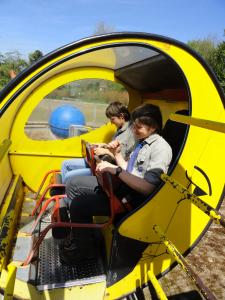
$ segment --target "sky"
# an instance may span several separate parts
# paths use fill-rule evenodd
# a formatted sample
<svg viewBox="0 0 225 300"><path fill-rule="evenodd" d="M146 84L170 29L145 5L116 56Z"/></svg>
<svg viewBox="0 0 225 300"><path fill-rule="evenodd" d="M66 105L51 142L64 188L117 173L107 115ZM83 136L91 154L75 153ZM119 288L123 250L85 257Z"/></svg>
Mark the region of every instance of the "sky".
<svg viewBox="0 0 225 300"><path fill-rule="evenodd" d="M224 40L225 18L225 0L37 0L0 0L0 53L4 53L18 50L24 58L31 52L35 50L40 50L45 54L58 48L70 43L92 35L98 23L103 22L117 32L126 31L153 33L170 37L186 43L187 42L194 39L212 38L219 42Z"/></svg>

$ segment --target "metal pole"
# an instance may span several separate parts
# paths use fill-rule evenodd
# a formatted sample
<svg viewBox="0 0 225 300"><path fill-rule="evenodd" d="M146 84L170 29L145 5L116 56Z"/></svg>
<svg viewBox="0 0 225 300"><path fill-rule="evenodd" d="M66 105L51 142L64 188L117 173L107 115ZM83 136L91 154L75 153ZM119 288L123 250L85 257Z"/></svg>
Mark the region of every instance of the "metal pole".
<svg viewBox="0 0 225 300"><path fill-rule="evenodd" d="M181 253L178 250L173 244L165 235L161 230L158 225L153 225L153 230L160 236L160 240L162 241L168 250L175 259L186 273L191 279L202 294L206 300L216 300L216 298L208 288L204 285L202 281L199 277L185 260Z"/></svg>
<svg viewBox="0 0 225 300"><path fill-rule="evenodd" d="M165 294L161 286L156 278L154 274L150 269L147 273L150 280L154 288L157 295L160 300L166 300L168 299Z"/></svg>
<svg viewBox="0 0 225 300"><path fill-rule="evenodd" d="M169 176L165 174L163 174L162 173L161 178L164 182L168 183L175 189L183 195L185 199L190 200L191 200L193 204L194 204L202 211L206 214L218 224L222 225L225 229L225 217L221 214L215 209L199 198L195 195L191 193L183 186L176 181L176 180Z"/></svg>

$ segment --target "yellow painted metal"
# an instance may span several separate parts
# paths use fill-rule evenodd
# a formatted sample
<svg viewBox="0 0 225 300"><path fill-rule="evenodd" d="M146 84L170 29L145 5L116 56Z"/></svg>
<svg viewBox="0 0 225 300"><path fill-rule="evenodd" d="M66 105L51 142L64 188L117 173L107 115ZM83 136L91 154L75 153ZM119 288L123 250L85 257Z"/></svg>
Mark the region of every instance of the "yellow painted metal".
<svg viewBox="0 0 225 300"><path fill-rule="evenodd" d="M4 199L5 195L6 194L12 178L12 172L11 167L9 162L9 158L8 155L4 155L0 162L0 205ZM2 214L0 210L0 212L0 220Z"/></svg>
<svg viewBox="0 0 225 300"><path fill-rule="evenodd" d="M8 150L11 143L11 141L9 140L4 140L0 146L0 161L1 161L3 157L4 157Z"/></svg>
<svg viewBox="0 0 225 300"><path fill-rule="evenodd" d="M73 70L67 70L56 75L43 82L44 83L33 91L26 100L16 117L11 131L12 145L10 151L10 157L13 170L17 173L23 174L23 178L25 182L31 189L36 190L41 181L42 178L49 169L59 169L63 160L67 158L82 157L81 144L81 138L86 140L89 142L108 142L115 131L115 127L110 124L103 125L102 127L77 137L70 138L65 140L42 141L32 140L27 137L24 131L25 125L29 117L33 110L40 101L53 90L62 85L69 82L86 78L103 78L107 80L115 81L114 74L112 70L90 67L92 68L80 68Z"/></svg>
<svg viewBox="0 0 225 300"><path fill-rule="evenodd" d="M223 215L219 213L216 209L213 208L198 197L195 195L189 192L185 187L180 184L170 176L167 175L162 173L161 178L164 182L168 183L175 189L181 193L183 197L181 198L184 200L189 200L193 203L200 209L216 222L217 224L221 224L224 228L225 226L225 219Z"/></svg>
<svg viewBox="0 0 225 300"><path fill-rule="evenodd" d="M78 286L66 288L59 288L50 290L46 290L39 292L36 287L31 284L18 279L16 279L14 289L14 297L25 300L52 300L52 299L56 300L69 299L84 300L91 299L96 300L100 300L104 299L105 287L105 282L94 283L88 285ZM8 276L8 271L4 269L2 272L0 279L0 285L1 289L5 289L7 284Z"/></svg>
<svg viewBox="0 0 225 300"><path fill-rule="evenodd" d="M11 141L8 139L6 139L1 142L0 143L0 172L1 176L0 193L0 205L4 197L12 177L11 169L9 164L8 153L9 148L11 144ZM1 227L2 218L1 216L5 216L3 215L5 214L0 211L0 225Z"/></svg>
<svg viewBox="0 0 225 300"><path fill-rule="evenodd" d="M8 259L9 259L9 254L10 254L13 241L13 238L15 233L19 215L23 199L22 179L21 176L16 176L14 180L14 182L10 190L10 193L7 195L6 200L7 210L0 213L5 213L1 226L1 231L0 258L0 271L4 268L6 267Z"/></svg>
<svg viewBox="0 0 225 300"><path fill-rule="evenodd" d="M14 264L10 263L7 268L8 270L8 274L7 279L6 286L4 290L4 300L12 300L13 298L14 292L14 288L16 276L17 267Z"/></svg>
<svg viewBox="0 0 225 300"><path fill-rule="evenodd" d="M149 278L153 286L154 287L158 297L160 300L164 300L168 299L165 294L161 286L155 276L153 272L149 270L148 273Z"/></svg>
<svg viewBox="0 0 225 300"><path fill-rule="evenodd" d="M225 123L218 122L214 121L207 120L186 116L175 114L171 114L170 117L171 120L182 123L190 125L196 126L207 129L217 131L223 133L225 133ZM225 118L223 121L225 122Z"/></svg>

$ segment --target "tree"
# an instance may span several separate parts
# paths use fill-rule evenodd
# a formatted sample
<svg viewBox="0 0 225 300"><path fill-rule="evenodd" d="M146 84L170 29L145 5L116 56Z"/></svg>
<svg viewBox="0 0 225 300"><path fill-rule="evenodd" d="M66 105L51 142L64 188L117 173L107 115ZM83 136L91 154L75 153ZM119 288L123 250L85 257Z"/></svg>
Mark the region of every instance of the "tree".
<svg viewBox="0 0 225 300"><path fill-rule="evenodd" d="M215 72L223 89L223 90L225 94L225 41L221 43L220 43L217 48L214 55L214 64Z"/></svg>
<svg viewBox="0 0 225 300"><path fill-rule="evenodd" d="M217 44L213 38L208 37L208 38L196 40L192 40L187 43L190 47L197 51L214 69L214 56L217 46Z"/></svg>
<svg viewBox="0 0 225 300"><path fill-rule="evenodd" d="M100 21L99 24L98 22L94 31L94 35L97 35L107 33L113 32L115 31L113 27L109 25L105 24L105 22L104 21Z"/></svg>
<svg viewBox="0 0 225 300"><path fill-rule="evenodd" d="M11 79L15 77L15 75L19 73L27 67L28 65L27 61L21 57L21 54L17 51L13 51L15 52L9 52L5 53L5 55L0 54L0 89L2 89Z"/></svg>
<svg viewBox="0 0 225 300"><path fill-rule="evenodd" d="M213 69L225 93L225 42L220 43L220 44L216 43L214 39L210 38L205 38L207 39L197 40L193 40L188 42L188 45L198 52L209 64ZM224 36L225 34L225 29L224 31Z"/></svg>
<svg viewBox="0 0 225 300"><path fill-rule="evenodd" d="M32 64L34 63L42 57L43 57L43 53L39 50L35 50L34 52L29 53L29 63Z"/></svg>

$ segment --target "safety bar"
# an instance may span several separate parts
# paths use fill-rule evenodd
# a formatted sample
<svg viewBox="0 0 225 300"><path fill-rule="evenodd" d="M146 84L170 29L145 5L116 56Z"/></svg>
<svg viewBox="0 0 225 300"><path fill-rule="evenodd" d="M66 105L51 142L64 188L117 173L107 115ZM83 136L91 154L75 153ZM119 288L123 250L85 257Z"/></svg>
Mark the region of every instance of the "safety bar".
<svg viewBox="0 0 225 300"><path fill-rule="evenodd" d="M199 290L201 292L205 299L210 300L216 300L216 298L210 290L204 285L202 281L199 277L193 270L175 246L166 236L162 231L158 225L153 225L153 230L159 235L160 239L164 244L170 253L185 272L188 275Z"/></svg>
<svg viewBox="0 0 225 300"><path fill-rule="evenodd" d="M60 200L58 199L64 198L67 196L65 195L56 195L52 197L47 200L46 201L41 209L41 211L39 213L32 226L29 234L33 234L34 231L38 224L41 219L41 218L46 211L48 207L51 202L56 202Z"/></svg>
<svg viewBox="0 0 225 300"><path fill-rule="evenodd" d="M48 191L53 188L56 187L65 187L65 185L63 184L49 184L45 189L39 200L37 202L34 209L33 210L31 214L31 216L34 216L41 204L45 199L45 197Z"/></svg>
<svg viewBox="0 0 225 300"><path fill-rule="evenodd" d="M219 132L225 133L225 123L218 122L214 121L197 118L191 117L192 116L187 116L176 114L170 114L170 120L185 124L190 125L191 125L207 129Z"/></svg>
<svg viewBox="0 0 225 300"><path fill-rule="evenodd" d="M37 200L40 193L44 184L46 181L49 175L53 173L60 173L60 170L56 169L58 170L51 170L46 173L37 192L36 195L35 200Z"/></svg>
<svg viewBox="0 0 225 300"><path fill-rule="evenodd" d="M218 224L222 225L225 229L225 217L221 214L215 209L205 202L195 195L190 192L183 186L179 183L173 178L172 177L162 173L161 178L165 183L169 183L170 185L184 196L184 199L191 200L193 204L195 204L200 210L206 214Z"/></svg>
<svg viewBox="0 0 225 300"><path fill-rule="evenodd" d="M100 224L81 223L60 222L58 222L52 223L45 228L41 233L39 237L36 241L28 256L23 264L23 266L24 266L28 265L31 261L34 255L37 251L41 243L46 235L50 229L57 227L72 228L102 228L107 226L111 224L112 222L112 218L110 218L107 222Z"/></svg>
<svg viewBox="0 0 225 300"><path fill-rule="evenodd" d="M79 223L61 222L59 217L57 217L57 222L52 223L49 225L41 232L39 237L34 244L30 252L23 265L25 266L29 264L31 261L34 255L37 251L39 247L45 236L49 230L56 227L75 228L102 228L110 225L113 221L116 212L117 213L123 211L121 210L125 211L125 209L122 203L121 202L121 207L118 207L118 201L119 201L113 192L112 179L110 174L108 173L104 173L103 172L101 181L102 179L103 188L106 192L108 196L110 199L110 204L111 214L107 222L95 224L89 223ZM55 201L55 206L58 208L53 212L58 213L59 209L59 204L60 198L62 198L66 196L64 195L57 195L59 196L54 196L48 200L47 201L43 207L38 217L38 221L35 221L35 222L32 228L34 230L38 222L43 214L44 209L48 206L51 201Z"/></svg>

